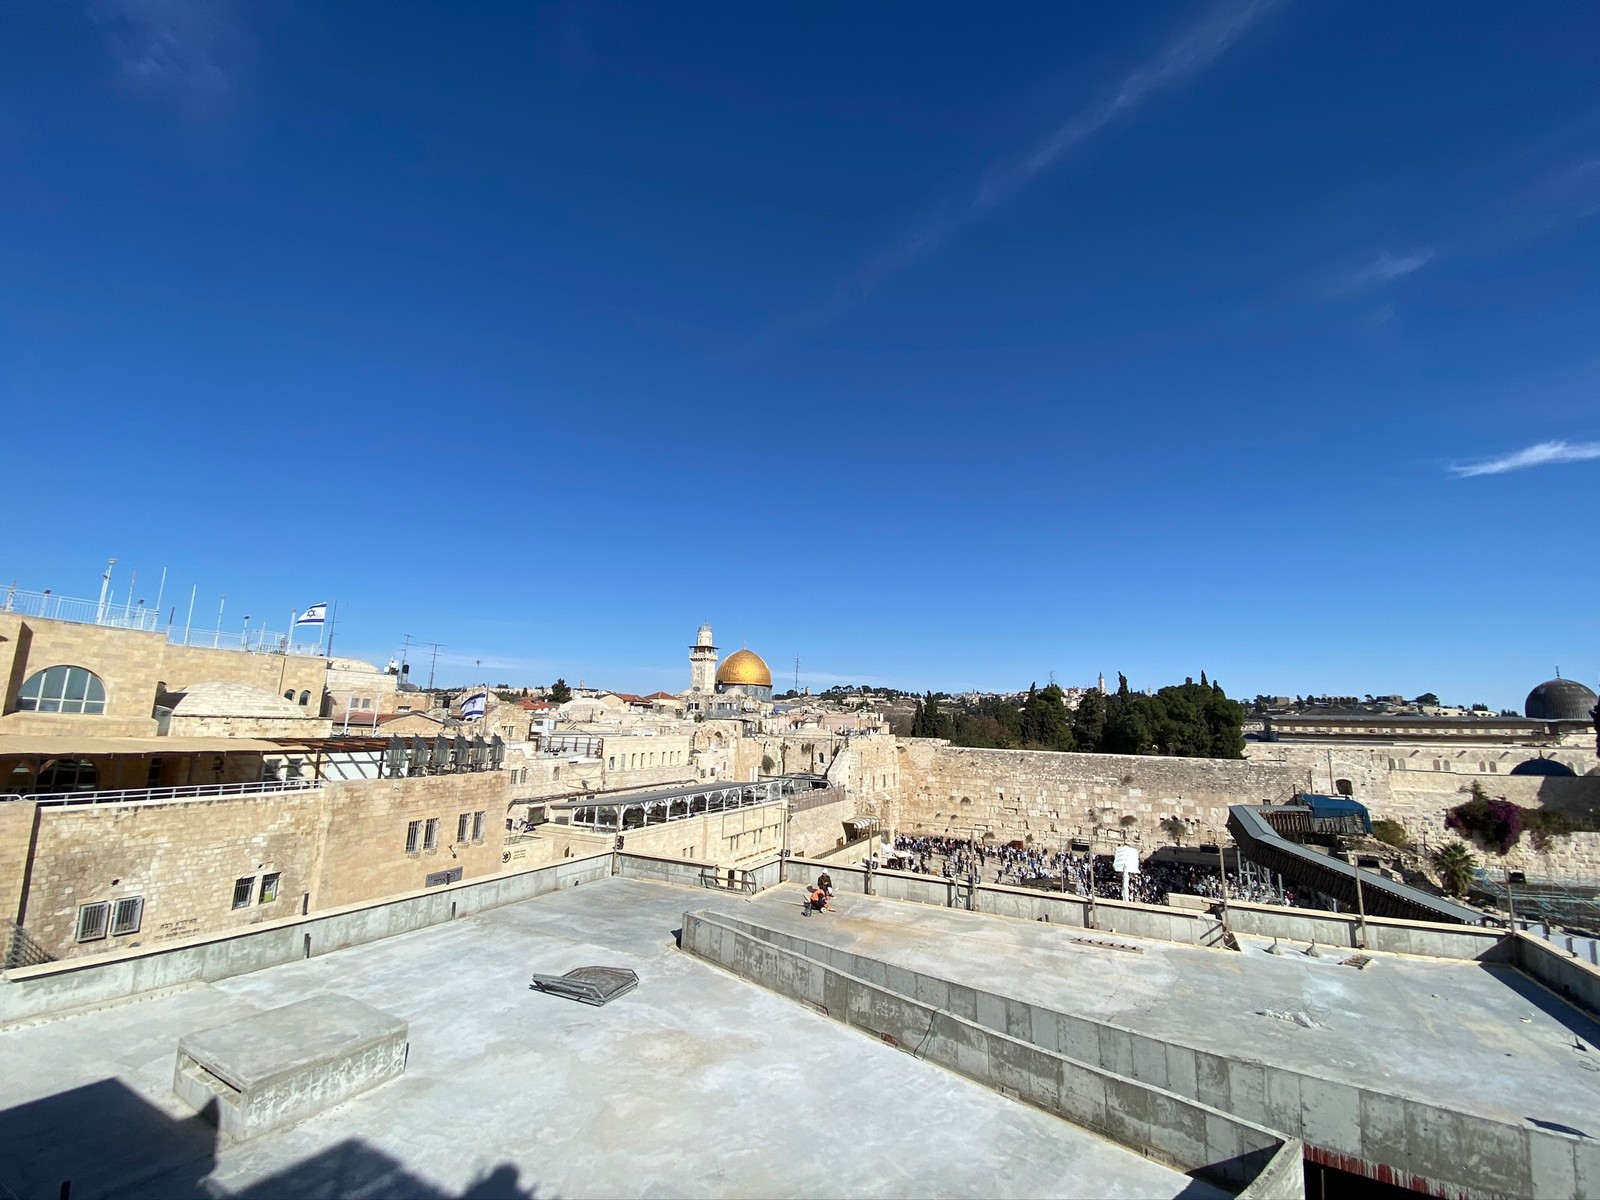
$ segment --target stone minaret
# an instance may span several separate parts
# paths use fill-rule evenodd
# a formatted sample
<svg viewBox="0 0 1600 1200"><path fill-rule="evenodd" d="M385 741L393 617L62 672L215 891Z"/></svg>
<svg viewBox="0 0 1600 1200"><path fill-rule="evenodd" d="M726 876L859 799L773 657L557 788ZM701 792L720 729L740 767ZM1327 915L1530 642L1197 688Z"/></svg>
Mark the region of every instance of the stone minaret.
<svg viewBox="0 0 1600 1200"><path fill-rule="evenodd" d="M717 648L714 644L712 628L709 624L702 624L699 628L695 644L690 647L691 678L689 691L697 693L713 693L715 685L715 673L718 661Z"/></svg>

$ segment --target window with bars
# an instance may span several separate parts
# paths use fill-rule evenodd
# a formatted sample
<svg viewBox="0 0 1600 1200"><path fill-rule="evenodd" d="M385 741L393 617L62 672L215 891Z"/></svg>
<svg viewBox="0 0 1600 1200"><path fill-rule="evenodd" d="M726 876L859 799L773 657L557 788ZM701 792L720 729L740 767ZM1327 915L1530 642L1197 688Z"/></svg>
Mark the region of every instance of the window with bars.
<svg viewBox="0 0 1600 1200"><path fill-rule="evenodd" d="M281 882L281 873L274 873L263 875L258 903L265 904L276 901L279 895Z"/></svg>
<svg viewBox="0 0 1600 1200"><path fill-rule="evenodd" d="M128 897L115 901L111 923L111 932L113 936L121 936L139 932L142 922L143 897Z"/></svg>
<svg viewBox="0 0 1600 1200"><path fill-rule="evenodd" d="M456 841L457 846L467 844L471 818L471 813L461 813L458 817L458 823Z"/></svg>
<svg viewBox="0 0 1600 1200"><path fill-rule="evenodd" d="M410 854L418 852L423 822L419 820L415 820L408 823L406 845L406 853Z"/></svg>
<svg viewBox="0 0 1600 1200"><path fill-rule="evenodd" d="M111 907L109 902L101 902L82 906L79 910L76 934L76 942L86 942L100 940L106 937Z"/></svg>
<svg viewBox="0 0 1600 1200"><path fill-rule="evenodd" d="M486 818L486 811L478 811L472 814L472 842L477 843L482 843L484 839L484 830Z"/></svg>
<svg viewBox="0 0 1600 1200"><path fill-rule="evenodd" d="M424 832L423 849L431 851L437 849L438 841L438 831L440 822L438 818L430 818L425 821Z"/></svg>
<svg viewBox="0 0 1600 1200"><path fill-rule="evenodd" d="M232 901L232 908L236 910L250 907L254 895L255 885L255 876L237 878L235 885Z"/></svg>

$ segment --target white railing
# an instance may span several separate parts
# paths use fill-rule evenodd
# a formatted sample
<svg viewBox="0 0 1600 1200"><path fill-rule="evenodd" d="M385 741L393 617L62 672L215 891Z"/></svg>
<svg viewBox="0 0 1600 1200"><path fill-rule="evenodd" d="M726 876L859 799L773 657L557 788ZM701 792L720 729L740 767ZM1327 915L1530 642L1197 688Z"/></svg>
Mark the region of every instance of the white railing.
<svg viewBox="0 0 1600 1200"><path fill-rule="evenodd" d="M315 657L323 652L320 641L295 643L291 635L265 629L221 630L180 629L162 620L160 611L140 602L130 605L57 595L51 591L36 592L19 589L13 585L0 590L0 611L44 619L154 632L166 629L169 643L182 646Z"/></svg>
<svg viewBox="0 0 1600 1200"><path fill-rule="evenodd" d="M285 634L264 629L250 629L238 631L181 629L173 628L168 631L168 640L171 645L231 650L265 654L284 654L302 656L314 656L323 653L319 642L295 643Z"/></svg>
<svg viewBox="0 0 1600 1200"><path fill-rule="evenodd" d="M165 787L20 795L16 794L0 795L0 802L24 800L47 805L113 804L157 803L309 790L323 787L323 781L311 779L294 779L233 783L219 783Z"/></svg>
<svg viewBox="0 0 1600 1200"><path fill-rule="evenodd" d="M158 611L143 604L128 605L62 596L51 591L37 592L18 589L13 585L4 589L0 611L47 619L153 631L160 627L160 615Z"/></svg>

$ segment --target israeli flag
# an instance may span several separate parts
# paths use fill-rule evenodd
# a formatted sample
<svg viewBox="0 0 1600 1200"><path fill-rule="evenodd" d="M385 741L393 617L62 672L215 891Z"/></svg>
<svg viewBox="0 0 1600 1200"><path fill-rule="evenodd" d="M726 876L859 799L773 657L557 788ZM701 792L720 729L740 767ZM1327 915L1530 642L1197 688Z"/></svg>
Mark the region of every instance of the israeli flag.
<svg viewBox="0 0 1600 1200"><path fill-rule="evenodd" d="M320 625L325 623L327 602L311 605L295 622L296 625Z"/></svg>
<svg viewBox="0 0 1600 1200"><path fill-rule="evenodd" d="M486 711L487 693L479 692L466 699L462 705L461 716L463 720L482 718Z"/></svg>

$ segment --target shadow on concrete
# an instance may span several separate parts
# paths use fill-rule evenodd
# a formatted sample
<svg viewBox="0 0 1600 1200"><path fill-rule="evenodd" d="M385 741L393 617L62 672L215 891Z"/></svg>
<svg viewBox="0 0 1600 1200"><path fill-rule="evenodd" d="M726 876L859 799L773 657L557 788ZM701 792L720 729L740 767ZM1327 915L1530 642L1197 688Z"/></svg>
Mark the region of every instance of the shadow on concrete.
<svg viewBox="0 0 1600 1200"><path fill-rule="evenodd" d="M521 1184L518 1166L501 1163L458 1193L447 1190L412 1173L402 1161L358 1139L347 1139L235 1191L209 1178L217 1168L219 1143L214 1101L198 1115L176 1118L116 1079L107 1079L0 1111L0 1196L14 1195L24 1200L89 1200L101 1197L158 1197L162 1200L213 1200L231 1195L250 1200L350 1197L402 1197L408 1200L541 1200L538 1186Z"/></svg>
<svg viewBox="0 0 1600 1200"><path fill-rule="evenodd" d="M1492 972L1493 977L1529 1004L1557 1021L1590 1048L1588 1054L1600 1058L1600 1022L1589 1016L1581 1009L1513 966L1494 963L1480 963L1481 969ZM1583 1053L1575 1049L1573 1053Z"/></svg>

